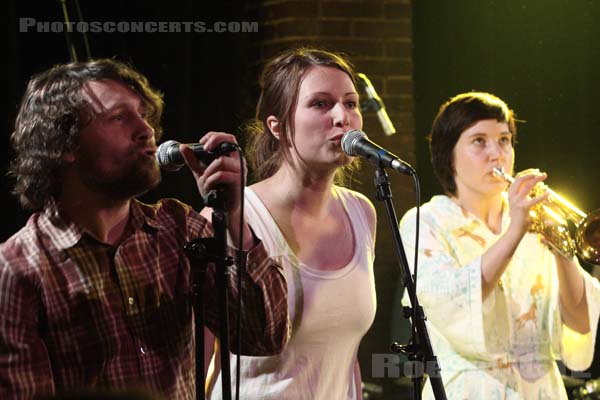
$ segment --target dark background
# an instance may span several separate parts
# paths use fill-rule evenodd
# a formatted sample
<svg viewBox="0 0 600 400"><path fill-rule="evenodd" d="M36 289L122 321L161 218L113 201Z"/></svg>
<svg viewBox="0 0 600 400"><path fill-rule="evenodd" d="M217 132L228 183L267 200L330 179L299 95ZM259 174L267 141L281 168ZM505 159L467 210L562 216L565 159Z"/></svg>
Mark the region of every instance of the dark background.
<svg viewBox="0 0 600 400"><path fill-rule="evenodd" d="M146 75L153 86L163 92L166 105L163 116L164 138L187 142L197 141L206 131L213 130L235 133L242 122L252 116L257 86L244 84L253 68L245 63L252 49L247 45L261 33L218 33L202 34L180 33L87 33L93 58L114 58L129 63ZM10 1L9 4L8 40L5 48L9 49L4 65L8 90L3 92L6 102L0 118L2 125L2 164L5 172L9 155L9 136L13 129L19 101L31 76L56 64L70 61L64 33L37 33L32 30L19 34L19 17L32 17L39 21L64 21L60 1L40 1L33 3ZM104 2L80 1L84 21L203 21L207 22L244 20L241 2L214 2L172 1L168 3L156 1L133 3L112 0ZM189 185L191 173L185 171L175 174L164 174L161 186L141 199L149 201L167 196L176 197L190 204L199 206L193 187ZM3 174L1 200L7 216L1 230L2 242L23 225L26 217L10 194L11 182ZM80 59L86 59L82 35L74 33L72 39ZM76 21L76 9L69 9L70 19Z"/></svg>
<svg viewBox="0 0 600 400"><path fill-rule="evenodd" d="M564 194L586 212L600 207L600 166L598 155L600 148L600 90L600 22L600 3L594 1L540 0L484 1L464 0L450 2L427 0L413 2L415 96L417 133L417 156L420 176L423 183L423 197L428 198L440 190L429 166L429 156L425 136L440 105L451 96L465 91L478 90L494 93L507 102L523 123L518 124L518 143L516 147L516 171L534 167L548 172L548 184L556 191Z"/></svg>
<svg viewBox="0 0 600 400"><path fill-rule="evenodd" d="M416 129L413 148L389 148L399 155L410 154L419 173L424 201L441 191L431 170L425 137L440 104L457 93L472 90L488 91L504 99L523 122L518 125L517 170L536 167L549 173L548 184L587 212L600 206L599 130L600 124L599 99L600 39L600 4L595 1L541 0L462 0L452 1L421 0L412 2L414 102ZM253 115L257 97L258 50L253 44L261 40L264 30L257 33L168 33L88 34L93 58L112 57L131 63L149 78L150 82L164 93L166 105L163 121L165 136L183 142L195 141L209 129L238 133L240 125ZM47 21L63 21L59 1L20 2L9 0L6 4L3 67L3 106L0 114L1 142L0 159L2 163L0 202L3 212L0 241L4 241L25 223L27 215L9 193L12 185L5 174L10 156L9 141L19 100L31 75L68 60L64 33L18 33L18 19L25 16ZM244 1L201 2L174 0L167 3L153 0L138 3L110 1L96 2L80 0L85 21L252 21L258 19L248 12ZM399 276L393 265L387 266L386 275L378 278L378 314L373 328L365 337L359 353L364 379L384 385L388 394L396 387L389 381L371 379L371 353L387 353L390 328L393 338L405 338L406 324L391 322L395 303L393 287ZM192 205L199 205L188 172L165 175L159 188L141 199L148 202L163 197L176 197ZM364 193L374 201L369 166L365 166ZM413 205L403 199L395 204L400 215ZM385 216L379 209L380 233L388 230ZM369 7L369 1L347 0L363 7ZM80 57L84 55L79 36L75 38ZM591 378L600 375L600 371L595 365L590 372ZM376 264L395 262L378 258Z"/></svg>

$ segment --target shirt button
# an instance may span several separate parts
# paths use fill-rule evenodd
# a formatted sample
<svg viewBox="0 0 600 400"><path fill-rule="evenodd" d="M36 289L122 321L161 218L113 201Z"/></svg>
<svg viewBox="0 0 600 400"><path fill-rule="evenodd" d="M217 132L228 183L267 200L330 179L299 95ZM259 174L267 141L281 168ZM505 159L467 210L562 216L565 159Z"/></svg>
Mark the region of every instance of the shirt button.
<svg viewBox="0 0 600 400"><path fill-rule="evenodd" d="M133 305L134 303L134 299L133 297L129 297L128 300L129 305Z"/></svg>

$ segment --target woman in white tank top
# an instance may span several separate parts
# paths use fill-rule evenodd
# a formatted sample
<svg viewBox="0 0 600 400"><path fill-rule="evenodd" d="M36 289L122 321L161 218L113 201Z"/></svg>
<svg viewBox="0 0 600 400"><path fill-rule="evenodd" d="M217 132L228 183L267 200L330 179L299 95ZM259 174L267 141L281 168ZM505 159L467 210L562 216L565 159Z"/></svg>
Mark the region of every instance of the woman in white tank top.
<svg viewBox="0 0 600 400"><path fill-rule="evenodd" d="M267 64L262 75L262 91L248 151L257 182L246 189L246 217L255 234L264 242L270 255L282 264L287 281L292 332L289 343L281 354L265 357L241 357L240 399L362 399L360 371L357 359L358 345L374 319L376 304L373 270L376 216L372 203L362 195L333 184L352 164L352 159L341 150L340 141L346 130L363 128L353 73L347 61L336 54L313 49L297 49L280 55ZM213 357L207 385L208 399L221 399L220 370L217 357ZM235 387L236 359L231 356L232 386Z"/></svg>

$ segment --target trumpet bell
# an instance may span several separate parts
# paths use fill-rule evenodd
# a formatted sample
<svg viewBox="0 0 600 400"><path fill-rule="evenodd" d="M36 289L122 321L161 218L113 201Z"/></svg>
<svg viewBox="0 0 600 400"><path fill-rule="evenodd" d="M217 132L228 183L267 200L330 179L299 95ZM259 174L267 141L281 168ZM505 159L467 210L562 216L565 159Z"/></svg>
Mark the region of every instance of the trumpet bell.
<svg viewBox="0 0 600 400"><path fill-rule="evenodd" d="M545 238L550 248L568 258L572 258L576 255L586 262L600 266L600 209L595 210L587 215L560 195L544 185L536 185L531 194L535 196L547 191L549 195L545 202L534 206L530 211L531 218L530 231L537 232ZM494 174L511 184L514 182L514 178L507 174L500 168L493 168Z"/></svg>
<svg viewBox="0 0 600 400"><path fill-rule="evenodd" d="M578 255L585 261L592 264L600 265L600 208L589 213L583 221L579 225L576 232L575 237L576 246L578 250Z"/></svg>

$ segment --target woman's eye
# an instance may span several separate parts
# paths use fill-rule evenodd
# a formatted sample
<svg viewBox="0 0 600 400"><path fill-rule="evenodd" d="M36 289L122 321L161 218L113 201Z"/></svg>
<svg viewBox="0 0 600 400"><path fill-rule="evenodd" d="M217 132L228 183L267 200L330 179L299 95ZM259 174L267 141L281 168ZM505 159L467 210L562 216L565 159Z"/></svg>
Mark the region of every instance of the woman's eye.
<svg viewBox="0 0 600 400"><path fill-rule="evenodd" d="M477 145L481 145L485 143L484 139L480 138L477 138L473 140L473 143Z"/></svg>
<svg viewBox="0 0 600 400"><path fill-rule="evenodd" d="M112 115L111 120L117 121L120 121L124 119L124 115L122 114L117 114L113 116Z"/></svg>
<svg viewBox="0 0 600 400"><path fill-rule="evenodd" d="M325 107L326 103L325 101L321 100L317 100L312 103L312 106L317 108L321 108Z"/></svg>
<svg viewBox="0 0 600 400"><path fill-rule="evenodd" d="M349 101L348 103L347 101L347 106L352 109L357 108L358 105L357 102L353 101Z"/></svg>
<svg viewBox="0 0 600 400"><path fill-rule="evenodd" d="M500 139L500 143L504 145L507 145L511 143L511 141L509 137L503 137Z"/></svg>

